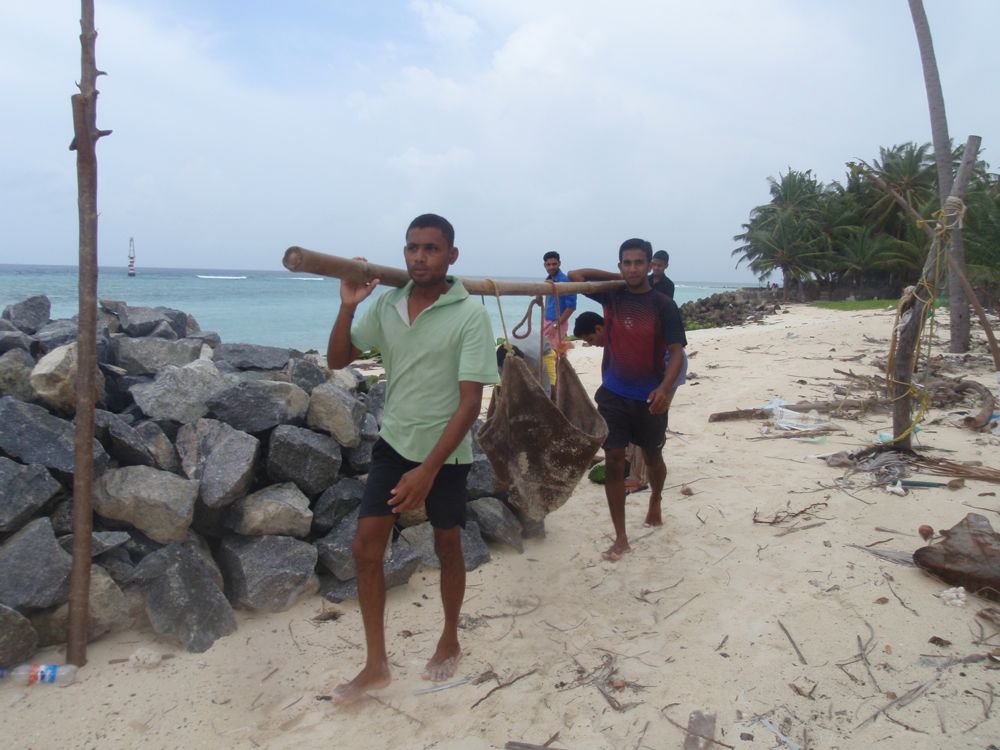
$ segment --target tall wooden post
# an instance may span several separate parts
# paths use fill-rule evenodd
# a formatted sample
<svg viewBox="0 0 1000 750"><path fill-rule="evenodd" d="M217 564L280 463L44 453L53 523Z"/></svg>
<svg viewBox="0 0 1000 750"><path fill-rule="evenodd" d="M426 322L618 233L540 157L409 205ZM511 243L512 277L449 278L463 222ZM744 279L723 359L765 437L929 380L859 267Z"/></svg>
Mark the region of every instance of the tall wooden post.
<svg viewBox="0 0 1000 750"><path fill-rule="evenodd" d="M928 311L933 305L938 292L936 285L940 261L947 250L950 232L960 224L959 208L973 171L981 140L978 136L969 136L959 170L951 189L949 199L942 208L940 223L942 231L935 234L919 281L913 298L908 306L902 312L898 330L891 379L890 394L893 400L893 429L895 446L900 449L909 449L911 445L911 435L908 431L911 425L912 402L910 391L913 378L914 360L916 348ZM958 202L953 205L950 199L954 199Z"/></svg>
<svg viewBox="0 0 1000 750"><path fill-rule="evenodd" d="M67 661L78 666L86 664L91 554L93 457L97 362L96 351L97 283L98 264L97 259L97 174L96 141L111 132L96 129L97 76L103 73L96 68L95 51L97 34L94 21L94 0L81 0L81 76L78 93L72 97L74 138L69 148L77 152L79 234L79 304L77 356L75 456L73 498L73 542L67 641Z"/></svg>

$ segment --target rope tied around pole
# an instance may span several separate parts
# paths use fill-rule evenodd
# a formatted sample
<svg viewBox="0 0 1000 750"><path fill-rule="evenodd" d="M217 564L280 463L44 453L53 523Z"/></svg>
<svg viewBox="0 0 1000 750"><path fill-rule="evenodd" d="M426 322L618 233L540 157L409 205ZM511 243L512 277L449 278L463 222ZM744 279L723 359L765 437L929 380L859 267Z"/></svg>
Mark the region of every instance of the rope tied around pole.
<svg viewBox="0 0 1000 750"><path fill-rule="evenodd" d="M896 316L893 329L893 343L886 365L887 388L893 402L910 397L917 401L918 407L908 427L891 440L890 445L899 442L912 435L931 407L931 398L929 391L924 386L912 383L912 376L922 356L924 361L924 379L928 378L935 323L934 303L939 289L951 232L962 227L966 210L966 204L957 196L948 196L941 208L933 214L934 234L928 253L933 259L933 277L924 278L915 286L908 289L901 298L896 310ZM908 371L911 376L910 382L900 381L892 376L895 364L897 334L905 321L902 317L908 312L912 314L921 303L928 310L929 324L924 330L922 321L917 321L923 335L917 338ZM892 396L891 387L906 385L900 393ZM927 223L922 219L916 223L922 227Z"/></svg>

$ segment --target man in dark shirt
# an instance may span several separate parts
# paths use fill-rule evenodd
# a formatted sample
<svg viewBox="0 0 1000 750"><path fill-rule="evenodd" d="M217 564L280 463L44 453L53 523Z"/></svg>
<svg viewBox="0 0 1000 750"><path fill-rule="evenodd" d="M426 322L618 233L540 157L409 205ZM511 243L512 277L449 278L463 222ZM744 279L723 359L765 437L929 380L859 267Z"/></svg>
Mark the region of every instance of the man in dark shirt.
<svg viewBox="0 0 1000 750"><path fill-rule="evenodd" d="M669 255L665 250L660 250L653 253L650 268L651 272L648 278L649 284L653 290L664 294L672 299L674 298L675 286L671 279L665 276L665 271L669 263Z"/></svg>
<svg viewBox="0 0 1000 750"><path fill-rule="evenodd" d="M635 238L624 241L619 250L619 274L593 269L574 270L568 274L570 281L602 281L620 278L626 280L625 288L612 292L586 295L603 306L606 342L602 364L602 385L595 397L598 410L607 423L609 432L604 445L607 470L605 488L610 513L615 531L615 541L603 554L603 558L614 561L630 550L625 524L625 454L630 441L641 448L646 459L651 489L646 525L662 526L661 496L666 473L662 452L667 424L667 412L683 363L683 349L687 342L679 310L671 298L652 290L647 276L652 255L651 246L646 240Z"/></svg>

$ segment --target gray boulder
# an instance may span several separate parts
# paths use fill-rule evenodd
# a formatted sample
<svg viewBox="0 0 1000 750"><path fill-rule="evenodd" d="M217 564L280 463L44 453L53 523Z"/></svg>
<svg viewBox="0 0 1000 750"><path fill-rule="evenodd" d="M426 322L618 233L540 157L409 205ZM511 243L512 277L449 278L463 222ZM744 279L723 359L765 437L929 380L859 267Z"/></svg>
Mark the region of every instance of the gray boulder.
<svg viewBox="0 0 1000 750"><path fill-rule="evenodd" d="M300 597L316 593L319 583L315 571L317 552L313 545L287 536L245 537L230 535L224 538L219 550L219 561L227 583L226 592L235 605L258 611L277 612L290 608Z"/></svg>
<svg viewBox="0 0 1000 750"><path fill-rule="evenodd" d="M127 415L119 415L108 412L99 412L99 439L107 451L122 465L140 465L160 468L155 458L149 441L137 430L129 424Z"/></svg>
<svg viewBox="0 0 1000 750"><path fill-rule="evenodd" d="M34 338L39 348L42 353L48 352L59 347L76 341L78 334L78 324L72 320L57 320L45 325L34 334Z"/></svg>
<svg viewBox="0 0 1000 750"><path fill-rule="evenodd" d="M154 631L177 640L189 651L199 653L206 651L217 640L235 631L237 625L234 611L197 552L187 546L172 542L166 547L146 557L135 570L135 580L144 590L146 612Z"/></svg>
<svg viewBox="0 0 1000 750"><path fill-rule="evenodd" d="M407 544L395 544L390 547L390 553L384 563L385 586L387 590L407 583L422 562L418 553ZM322 589L321 595L329 601L338 603L347 599L357 598L358 594L356 577L348 581L332 580Z"/></svg>
<svg viewBox="0 0 1000 750"><path fill-rule="evenodd" d="M269 380L240 383L217 394L206 401L210 412L216 418L239 430L250 433L258 433L283 424L302 424L309 405L309 394L294 384Z"/></svg>
<svg viewBox="0 0 1000 750"><path fill-rule="evenodd" d="M125 336L118 336L113 340L112 351L112 363L122 368L130 375L153 375L169 365L181 367L199 358L201 351L202 341L194 339L167 340L162 338L132 338Z"/></svg>
<svg viewBox="0 0 1000 750"><path fill-rule="evenodd" d="M35 652L38 645L38 636L28 619L15 610L0 604L0 669L6 669L28 661Z"/></svg>
<svg viewBox="0 0 1000 750"><path fill-rule="evenodd" d="M336 479L342 463L341 447L332 437L291 425L279 425L270 436L266 463L267 477L276 482L292 481L307 495L314 497L328 488Z"/></svg>
<svg viewBox="0 0 1000 750"><path fill-rule="evenodd" d="M123 531L94 531L91 535L91 556L95 557L114 549L121 547L130 541L130 533ZM71 533L58 537L59 544L68 554L72 554L74 535Z"/></svg>
<svg viewBox="0 0 1000 750"><path fill-rule="evenodd" d="M33 516L46 506L53 497L61 490L61 486L44 467L36 464L26 466L4 457L0 457L0 536L19 530Z"/></svg>
<svg viewBox="0 0 1000 750"><path fill-rule="evenodd" d="M315 387L328 381L329 372L326 368L306 358L298 359L289 360L288 369L288 380L310 394Z"/></svg>
<svg viewBox="0 0 1000 750"><path fill-rule="evenodd" d="M74 451L75 429L71 423L52 415L41 406L21 402L9 396L0 398L0 451L27 464L40 464L66 477L74 475ZM94 473L98 476L108 465L108 456L96 438L93 442Z"/></svg>
<svg viewBox="0 0 1000 750"><path fill-rule="evenodd" d="M122 303L116 303L114 311L118 318L121 326L121 330L132 337L143 337L156 335L157 328L162 330L164 324L171 329L172 338L180 338L186 336L187 315L181 311L163 307L152 308L146 307L135 307Z"/></svg>
<svg viewBox="0 0 1000 750"><path fill-rule="evenodd" d="M386 396L387 381L383 379L377 382L368 389L365 402L366 412L370 414L375 418L377 425L381 425L383 416Z"/></svg>
<svg viewBox="0 0 1000 750"><path fill-rule="evenodd" d="M0 396L9 395L21 401L29 401L34 395L30 382L30 375L35 363L34 358L26 351L19 349L13 349L0 355Z"/></svg>
<svg viewBox="0 0 1000 750"><path fill-rule="evenodd" d="M326 534L345 517L358 508L363 497L365 485L357 479L350 477L340 477L318 498L313 507L313 516L312 529L314 533L322 535Z"/></svg>
<svg viewBox="0 0 1000 750"><path fill-rule="evenodd" d="M434 529L428 522L403 529L397 543L410 545L420 557L422 563L431 567L439 568L440 564L434 551ZM462 544L466 570L470 571L489 561L491 557L487 546L480 533L478 524L470 519L461 533Z"/></svg>
<svg viewBox="0 0 1000 750"><path fill-rule="evenodd" d="M184 540L193 518L195 501L198 495L199 482L192 480L186 480L171 473L144 466L134 466L106 471L95 484L93 498L95 511L105 517L126 522L138 529L155 541L162 543Z"/></svg>
<svg viewBox="0 0 1000 750"><path fill-rule="evenodd" d="M4 353L14 350L18 350L30 353L35 342L33 338L29 335L20 331L0 331L0 353Z"/></svg>
<svg viewBox="0 0 1000 750"><path fill-rule="evenodd" d="M371 468L373 450L376 440L363 439L356 447L343 449L344 463L346 470L355 475L367 474Z"/></svg>
<svg viewBox="0 0 1000 750"><path fill-rule="evenodd" d="M482 453L473 453L473 460L467 480L467 488L470 499L477 499L483 497L506 496L499 483L495 472L487 457Z"/></svg>
<svg viewBox="0 0 1000 750"><path fill-rule="evenodd" d="M58 544L49 519L44 517L31 522L0 545L0 604L25 613L58 605L66 601L68 597L71 558Z"/></svg>
<svg viewBox="0 0 1000 750"><path fill-rule="evenodd" d="M318 386L311 392L307 421L308 427L329 433L343 446L349 447L359 446L362 420L365 412L365 405L354 395L347 390L330 382Z"/></svg>
<svg viewBox="0 0 1000 750"><path fill-rule="evenodd" d="M256 438L219 421L208 419L200 419L193 423L185 425L178 432L176 446L184 473L191 479L197 479L201 482L199 498L209 508L218 508L229 504L246 494L251 484L261 444Z"/></svg>
<svg viewBox="0 0 1000 750"><path fill-rule="evenodd" d="M93 558L94 563L104 569L119 586L125 586L133 581L135 565L126 549L122 547L115 547Z"/></svg>
<svg viewBox="0 0 1000 750"><path fill-rule="evenodd" d="M217 362L225 363L236 369L245 370L279 370L285 368L290 358L290 350L282 348L239 343L231 344L223 343L216 347L214 357Z"/></svg>
<svg viewBox="0 0 1000 750"><path fill-rule="evenodd" d="M187 336L184 338L200 341L203 345L214 349L218 347L221 342L221 339L218 333L210 331L192 331L189 326Z"/></svg>
<svg viewBox="0 0 1000 750"><path fill-rule="evenodd" d="M309 508L309 500L292 482L270 486L236 501L227 507L225 518L226 527L240 535L249 536L282 535L296 537L305 537L310 531L313 515Z"/></svg>
<svg viewBox="0 0 1000 750"><path fill-rule="evenodd" d="M470 515L476 522L484 539L505 544L515 549L519 552L523 552L522 526L514 514L498 499L491 497L483 497L469 503L467 509Z"/></svg>
<svg viewBox="0 0 1000 750"><path fill-rule="evenodd" d="M92 565L89 586L89 594L87 640L92 641L111 631L128 629L132 624L127 600L121 589L107 572L97 565ZM38 636L39 647L43 647L66 643L69 614L69 606L68 602L54 609L34 614L31 618L31 623Z"/></svg>
<svg viewBox="0 0 1000 750"><path fill-rule="evenodd" d="M357 530L359 514L357 508L336 524L327 535L314 543L320 563L335 576L342 581L350 580L356 576L356 568L352 550L353 541Z"/></svg>
<svg viewBox="0 0 1000 750"><path fill-rule="evenodd" d="M192 422L205 415L208 410L206 401L227 387L227 383L211 361L198 359L182 367L166 366L151 383L141 383L131 386L130 391L136 403L145 415L156 420L169 420L184 424Z"/></svg>
<svg viewBox="0 0 1000 750"><path fill-rule="evenodd" d="M164 320L159 322L153 330L145 336L150 339L176 340L178 337L176 332L170 324L170 323Z"/></svg>
<svg viewBox="0 0 1000 750"><path fill-rule="evenodd" d="M78 363L77 343L73 342L53 349L39 359L30 376L31 386L38 400L55 411L66 414L74 414L76 406L76 394ZM102 372L98 368L95 373L95 397L97 402L103 401L104 379Z"/></svg>
<svg viewBox="0 0 1000 750"><path fill-rule="evenodd" d="M6 306L2 314L2 318L9 321L18 329L28 334L33 334L48 323L51 311L51 304L49 298L44 295L36 295L16 303Z"/></svg>
<svg viewBox="0 0 1000 750"><path fill-rule="evenodd" d="M174 473L181 473L182 469L177 451L170 439L159 425L153 421L145 421L135 425L135 430L141 438L146 448L152 456L155 467Z"/></svg>

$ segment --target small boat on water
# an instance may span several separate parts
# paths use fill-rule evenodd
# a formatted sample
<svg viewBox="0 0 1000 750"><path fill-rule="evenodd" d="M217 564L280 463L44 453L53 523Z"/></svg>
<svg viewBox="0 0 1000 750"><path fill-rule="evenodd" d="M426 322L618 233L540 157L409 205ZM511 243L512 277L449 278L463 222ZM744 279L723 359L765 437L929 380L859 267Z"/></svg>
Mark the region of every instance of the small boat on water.
<svg viewBox="0 0 1000 750"><path fill-rule="evenodd" d="M210 279L233 280L238 280L247 279L247 276L235 276L213 275L206 275L196 274L196 277L202 279Z"/></svg>
<svg viewBox="0 0 1000 750"><path fill-rule="evenodd" d="M135 257L134 238L130 237L129 246L128 259L127 274L130 278L136 276L135 261Z"/></svg>

